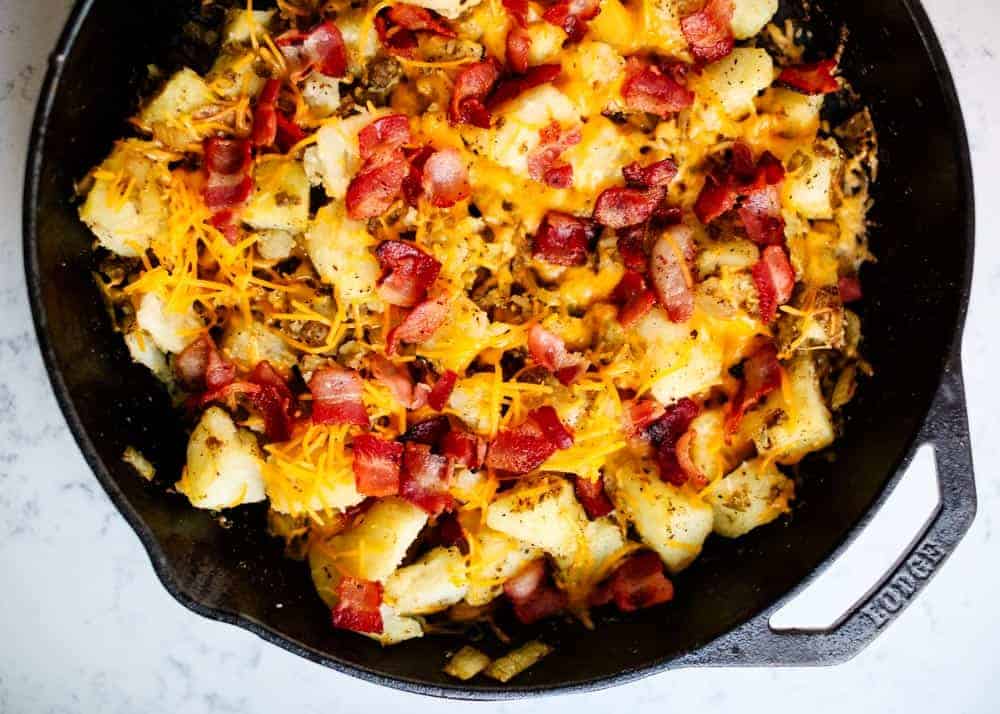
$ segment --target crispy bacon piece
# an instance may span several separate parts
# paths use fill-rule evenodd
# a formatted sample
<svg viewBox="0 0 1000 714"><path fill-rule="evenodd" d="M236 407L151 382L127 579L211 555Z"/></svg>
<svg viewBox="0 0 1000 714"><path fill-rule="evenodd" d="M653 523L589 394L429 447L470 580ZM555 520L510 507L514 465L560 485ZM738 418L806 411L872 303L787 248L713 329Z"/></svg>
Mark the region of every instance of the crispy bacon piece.
<svg viewBox="0 0 1000 714"><path fill-rule="evenodd" d="M424 193L423 184L423 170L428 158L435 152L434 148L430 146L424 146L417 149L409 150L405 153L409 166L408 173L402 184L402 193L405 200L414 207L418 206L419 200Z"/></svg>
<svg viewBox="0 0 1000 714"><path fill-rule="evenodd" d="M484 440L473 434L460 429L452 428L441 440L440 448L443 455L472 469L478 469L485 461L487 444Z"/></svg>
<svg viewBox="0 0 1000 714"><path fill-rule="evenodd" d="M363 382L355 371L335 366L327 366L315 371L310 379L308 387L313 397L312 421L317 424L347 424L361 426L369 426L369 418L362 399Z"/></svg>
<svg viewBox="0 0 1000 714"><path fill-rule="evenodd" d="M638 438L646 440L650 439L649 428L663 417L665 413L664 407L657 401L653 399L626 400L623 404L624 410L625 432L629 438Z"/></svg>
<svg viewBox="0 0 1000 714"><path fill-rule="evenodd" d="M235 245L239 242L240 234L240 228L238 218L236 212L232 209L227 209L215 212L208 222L219 231L231 245Z"/></svg>
<svg viewBox="0 0 1000 714"><path fill-rule="evenodd" d="M561 153L581 141L581 133L578 126L563 132L558 122L554 121L540 131L541 144L527 157L528 172L532 179L543 182L554 188L567 188L572 185L572 166L561 160Z"/></svg>
<svg viewBox="0 0 1000 714"><path fill-rule="evenodd" d="M644 551L631 556L619 565L609 579L596 588L591 597L591 605L600 606L613 602L621 612L630 612L664 603L673 599L674 591L672 583L665 576L662 562L656 552Z"/></svg>
<svg viewBox="0 0 1000 714"><path fill-rule="evenodd" d="M303 129L290 118L279 112L276 117L276 137L275 142L280 151L287 153L302 140L306 138L306 134Z"/></svg>
<svg viewBox="0 0 1000 714"><path fill-rule="evenodd" d="M383 356L374 353L371 358L370 366L373 377L388 388L399 403L407 409L418 409L426 404L427 395L425 390L418 390L406 368L397 366Z"/></svg>
<svg viewBox="0 0 1000 714"><path fill-rule="evenodd" d="M685 322L692 316L694 309L693 282L689 265L694 258L694 244L691 230L682 224L667 229L652 247L650 259L650 275L657 298L666 311L670 320L674 322Z"/></svg>
<svg viewBox="0 0 1000 714"><path fill-rule="evenodd" d="M359 154L362 161L368 161L374 158L381 164L387 157L395 157L395 151L410 142L411 136L408 116L400 114L395 114L379 118L362 128L358 135Z"/></svg>
<svg viewBox="0 0 1000 714"><path fill-rule="evenodd" d="M461 71L455 79L449 106L449 122L453 124L469 124L482 128L490 128L490 115L484 102L500 76L499 68L493 58L481 62L470 64Z"/></svg>
<svg viewBox="0 0 1000 714"><path fill-rule="evenodd" d="M577 477L574 482L575 493L590 520L600 518L611 512L614 508L604 489L603 477L593 480L583 477Z"/></svg>
<svg viewBox="0 0 1000 714"><path fill-rule="evenodd" d="M650 311L657 301L656 295L648 288L645 277L639 272L627 269L621 280L612 293L612 298L619 306L617 319L622 326L629 327L634 324Z"/></svg>
<svg viewBox="0 0 1000 714"><path fill-rule="evenodd" d="M437 151L427 157L421 169L421 189L434 207L449 207L469 196L471 191L467 166L460 153L456 149L448 147Z"/></svg>
<svg viewBox="0 0 1000 714"><path fill-rule="evenodd" d="M593 20L600 12L600 0L560 0L556 4L549 7L543 14L543 19L552 24L561 27L567 35L568 42L573 43L580 42L586 33L589 21Z"/></svg>
<svg viewBox="0 0 1000 714"><path fill-rule="evenodd" d="M411 424L403 435L398 438L402 442L409 442L420 443L434 448L438 447L441 441L451 428L447 416L441 415Z"/></svg>
<svg viewBox="0 0 1000 714"><path fill-rule="evenodd" d="M837 61L833 59L827 59L815 63L792 66L784 68L779 75L778 81L806 94L815 95L833 93L840 90L840 86L833 73L837 66Z"/></svg>
<svg viewBox="0 0 1000 714"><path fill-rule="evenodd" d="M434 516L454 508L455 502L449 491L449 465L446 457L432 453L429 445L409 441L405 446L403 456L403 465L399 492L400 496Z"/></svg>
<svg viewBox="0 0 1000 714"><path fill-rule="evenodd" d="M529 418L535 422L541 430L544 437L554 444L557 449L568 449L575 443L573 434L561 421L557 413L553 407L546 405L529 412Z"/></svg>
<svg viewBox="0 0 1000 714"><path fill-rule="evenodd" d="M405 317L401 323L391 330L386 337L387 352L389 356L395 355L401 342L420 343L430 338L447 317L449 301L446 295L440 295L434 298L429 298L418 305Z"/></svg>
<svg viewBox="0 0 1000 714"><path fill-rule="evenodd" d="M347 55L345 43L337 25L327 20L305 33L297 30L290 30L276 38L275 42L284 56L292 79L299 79L314 69L322 74L332 77L343 77L347 72Z"/></svg>
<svg viewBox="0 0 1000 714"><path fill-rule="evenodd" d="M334 627L362 633L378 634L383 632L383 621L380 609L384 587L378 582L364 580L345 575L337 585L338 602L332 610L332 620Z"/></svg>
<svg viewBox="0 0 1000 714"><path fill-rule="evenodd" d="M265 84L257 100L253 116L252 142L255 147L267 147L275 143L278 128L277 111L275 106L281 86L281 81L276 79L270 79Z"/></svg>
<svg viewBox="0 0 1000 714"><path fill-rule="evenodd" d="M400 195L403 183L409 172L402 150L391 154L386 162L366 169L365 167L354 177L348 187L345 199L348 213L354 220L364 220L382 215L388 210Z"/></svg>
<svg viewBox="0 0 1000 714"><path fill-rule="evenodd" d="M244 203L252 193L253 183L250 175L251 157L251 143L244 139L222 139L218 137L211 137L204 142L204 164L208 175L203 194L205 205L214 212L218 212L236 208Z"/></svg>
<svg viewBox="0 0 1000 714"><path fill-rule="evenodd" d="M647 224L642 223L635 226L631 226L617 230L617 247L626 269L644 274L648 267L648 258L645 245L648 228Z"/></svg>
<svg viewBox="0 0 1000 714"><path fill-rule="evenodd" d="M535 362L551 371L563 384L570 384L585 368L585 364L581 355L570 352L561 338L535 323L529 330L527 343L530 355Z"/></svg>
<svg viewBox="0 0 1000 714"><path fill-rule="evenodd" d="M794 272L787 255L782 247L773 245L765 248L752 270L752 276L757 289L759 318L765 323L770 323L776 316L778 306L785 304L791 297L795 282Z"/></svg>
<svg viewBox="0 0 1000 714"><path fill-rule="evenodd" d="M860 300L863 296L861 283L857 275L847 275L839 278L838 283L838 290L842 303L846 304Z"/></svg>
<svg viewBox="0 0 1000 714"><path fill-rule="evenodd" d="M734 37L731 26L734 9L733 0L707 0L702 9L686 16L681 19L681 28L693 57L705 63L714 62L730 54L734 46Z"/></svg>
<svg viewBox="0 0 1000 714"><path fill-rule="evenodd" d="M581 265L586 262L589 249L597 233L597 228L591 220L556 211L548 211L533 237L532 244L532 255L553 264L566 266Z"/></svg>
<svg viewBox="0 0 1000 714"><path fill-rule="evenodd" d="M754 165L750 147L739 141L733 146L730 162L724 169L709 174L694 207L695 212L701 222L707 225L723 214L736 207L738 201L742 199L739 215L750 239L761 245L776 245L784 242L784 221L781 215L780 193L777 186L784 180L784 168L779 159L765 151Z"/></svg>
<svg viewBox="0 0 1000 714"><path fill-rule="evenodd" d="M265 424L265 434L270 441L275 442L287 441L290 437L292 429L292 415L295 404L295 399L287 383L267 360L258 363L249 377L249 382L259 388L250 397L251 404L262 414Z"/></svg>
<svg viewBox="0 0 1000 714"><path fill-rule="evenodd" d="M648 433L653 444L657 447L656 459L661 479L679 487L688 481L688 475L681 467L677 454L677 445L700 410L699 405L689 398L684 398L666 408L662 417L648 427Z"/></svg>
<svg viewBox="0 0 1000 714"><path fill-rule="evenodd" d="M556 80L561 75L561 66L557 64L543 64L531 67L522 75L511 77L501 80L487 99L486 108L491 112L512 99L533 88Z"/></svg>
<svg viewBox="0 0 1000 714"><path fill-rule="evenodd" d="M562 423L552 407L542 407L529 413L525 421L515 428L501 430L490 443L485 462L488 467L516 474L527 473L535 469L558 450L573 445L573 435Z"/></svg>
<svg viewBox="0 0 1000 714"><path fill-rule="evenodd" d="M430 407L438 411L443 410L447 403L457 381L458 375L453 371L449 370L440 376L428 395L427 400Z"/></svg>
<svg viewBox="0 0 1000 714"><path fill-rule="evenodd" d="M380 43L387 48L390 54L407 58L411 58L419 45L415 33L402 27L392 24L389 20L386 12L381 12L376 15L373 24Z"/></svg>
<svg viewBox="0 0 1000 714"><path fill-rule="evenodd" d="M379 296L389 304L405 307L415 306L426 298L427 291L437 278L441 268L440 262L411 243L398 240L389 240L380 244L375 253L383 272L378 288Z"/></svg>
<svg viewBox="0 0 1000 714"><path fill-rule="evenodd" d="M678 441L675 450L677 461L680 468L687 478L687 483L690 483L694 489L699 491L708 485L708 479L698 468L692 460L690 451L691 443L694 433L690 428Z"/></svg>
<svg viewBox="0 0 1000 714"><path fill-rule="evenodd" d="M690 106L694 100L694 93L655 66L630 57L626 67L627 78L622 85L621 92L626 104L630 109L653 114L665 119Z"/></svg>
<svg viewBox="0 0 1000 714"><path fill-rule="evenodd" d="M177 354L173 365L175 373L185 387L191 390L204 390L213 391L225 387L235 379L236 369L234 365L225 361L219 353L214 342L206 333L194 341Z"/></svg>
<svg viewBox="0 0 1000 714"><path fill-rule="evenodd" d="M210 349L208 350L204 373L204 381L207 389L212 390L221 388L229 384L236 378L236 367L225 360L214 346L210 338L206 336L202 338L208 341Z"/></svg>
<svg viewBox="0 0 1000 714"><path fill-rule="evenodd" d="M521 74L527 71L529 64L529 56L531 44L530 36L524 27L514 24L508 31L505 44L505 56L506 62L511 71Z"/></svg>
<svg viewBox="0 0 1000 714"><path fill-rule="evenodd" d="M739 216L750 239L759 245L781 245L785 242L784 229L784 220L781 214L781 205L780 194L777 185L767 185L748 194L744 200L739 210Z"/></svg>
<svg viewBox="0 0 1000 714"><path fill-rule="evenodd" d="M768 343L759 348L743 362L743 378L736 394L729 404L725 423L727 435L737 431L745 413L769 394L781 386L782 369L777 357L777 350L773 343Z"/></svg>
<svg viewBox="0 0 1000 714"><path fill-rule="evenodd" d="M446 20L432 11L422 7L410 4L400 3L389 8L386 13L388 20L392 23L412 32L425 31L446 38L454 38L458 36L455 31Z"/></svg>
<svg viewBox="0 0 1000 714"><path fill-rule="evenodd" d="M528 564L504 583L504 592L512 603L515 616L524 624L531 624L559 612L565 608L567 603L567 595L553 584L546 571L545 560L539 559Z"/></svg>
<svg viewBox="0 0 1000 714"><path fill-rule="evenodd" d="M636 161L622 168L623 176L630 187L644 189L660 187L666 188L677 174L677 167L674 161L665 159L643 166Z"/></svg>
<svg viewBox="0 0 1000 714"><path fill-rule="evenodd" d="M503 7L519 27L527 27L528 22L527 18L529 10L529 5L528 0L502 0Z"/></svg>
<svg viewBox="0 0 1000 714"><path fill-rule="evenodd" d="M610 228L621 229L645 223L652 215L665 196L665 190L660 187L641 189L625 187L611 187L603 191L596 200L593 213L593 217L596 222Z"/></svg>
<svg viewBox="0 0 1000 714"><path fill-rule="evenodd" d="M369 497L381 497L397 494L400 488L400 472L404 446L398 442L384 440L369 434L362 434L355 437L353 443L353 467L358 492Z"/></svg>

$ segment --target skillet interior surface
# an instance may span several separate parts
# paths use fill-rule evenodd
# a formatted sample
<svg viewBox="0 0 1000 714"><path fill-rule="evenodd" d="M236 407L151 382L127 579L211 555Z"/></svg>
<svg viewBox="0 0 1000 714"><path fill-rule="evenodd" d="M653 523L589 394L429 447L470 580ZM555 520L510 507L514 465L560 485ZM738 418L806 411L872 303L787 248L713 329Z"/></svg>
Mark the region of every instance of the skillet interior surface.
<svg viewBox="0 0 1000 714"><path fill-rule="evenodd" d="M672 604L585 630L576 624L550 623L540 632L558 651L518 679L516 686L460 685L440 673L445 656L462 641L434 635L386 650L363 638L333 630L303 564L283 559L280 544L265 535L263 507L248 508L230 515L228 527L220 527L218 516L191 508L182 495L163 493L179 474L187 437L163 390L143 367L132 365L120 337L112 332L91 276L91 235L77 219L72 184L107 153L113 140L127 131L125 120L134 110L148 63L200 65L207 57L181 30L190 19L184 1L146 0L140 13L130 0L83 0L65 34L40 106L29 168L26 209L28 275L39 333L59 399L84 453L102 483L142 539L164 584L182 603L205 615L239 624L299 654L391 686L451 696L505 696L607 683L659 667L724 633L783 596L822 564L865 514L910 450L960 331L967 294L972 245L967 150L947 71L904 0L845 0L813 5L810 17L816 54L827 55L836 45L842 25L851 29L841 67L872 112L880 137L880 168L872 214L871 247L879 262L862 272L866 295L860 309L865 327L865 353L877 371L847 411L846 431L831 459L812 459L801 466L798 504L791 516L734 542L711 538L702 557L676 580L677 596ZM136 446L158 466L158 481L148 485L119 459L126 445Z"/></svg>

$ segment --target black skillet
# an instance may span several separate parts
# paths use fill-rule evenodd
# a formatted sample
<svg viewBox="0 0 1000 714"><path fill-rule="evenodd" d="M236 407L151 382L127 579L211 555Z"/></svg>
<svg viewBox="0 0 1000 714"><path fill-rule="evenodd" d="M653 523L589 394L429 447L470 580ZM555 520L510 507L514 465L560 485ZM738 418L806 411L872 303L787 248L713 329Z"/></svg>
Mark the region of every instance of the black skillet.
<svg viewBox="0 0 1000 714"><path fill-rule="evenodd" d="M846 434L836 445L833 460L815 458L802 465L798 504L790 517L733 542L713 538L697 563L677 579L677 600L666 606L600 624L594 632L571 623L550 623L518 637L538 635L557 647L555 653L505 687L485 681L461 684L441 673L446 653L460 646L462 639L435 635L386 650L362 637L334 630L302 564L283 558L278 543L264 535L263 508L242 509L223 527L216 516L192 509L180 495L163 493L179 472L185 440L182 425L159 386L144 368L131 364L120 337L111 330L91 278L90 233L76 220L72 183L105 155L134 110L147 64L202 66L207 57L193 0L79 0L54 53L37 112L28 162L24 212L26 271L37 332L57 398L82 451L104 488L140 537L163 584L181 603L204 616L238 625L301 656L367 680L410 691L453 698L494 699L610 686L670 668L698 665L797 665L837 663L859 652L911 601L957 544L973 520L976 504L959 350L971 279L974 213L969 152L956 94L943 56L927 18L915 0L841 0L813 3L809 16L814 52L828 55L845 25L851 32L841 67L873 114L880 138L880 174L875 187L871 247L879 262L863 271L865 352L877 371L847 411ZM885 579L828 632L775 632L767 626L770 615L828 564L868 522L901 476L916 447L927 442L936 448L941 506ZM139 447L157 466L163 477L148 485L119 459L126 445ZM805 14L797 1L782 11ZM488 639L481 646L499 651Z"/></svg>

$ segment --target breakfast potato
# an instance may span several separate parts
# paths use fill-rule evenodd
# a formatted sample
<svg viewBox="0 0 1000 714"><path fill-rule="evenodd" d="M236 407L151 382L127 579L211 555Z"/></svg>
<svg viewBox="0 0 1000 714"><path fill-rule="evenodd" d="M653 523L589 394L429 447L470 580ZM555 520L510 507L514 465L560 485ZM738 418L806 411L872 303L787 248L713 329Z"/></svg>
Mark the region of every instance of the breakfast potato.
<svg viewBox="0 0 1000 714"><path fill-rule="evenodd" d="M730 116L737 117L746 114L753 109L755 97L772 83L774 76L774 68L772 59L766 50L758 48L736 48L729 56L707 66L697 84L699 94L704 96L705 102L718 105Z"/></svg>
<svg viewBox="0 0 1000 714"><path fill-rule="evenodd" d="M587 521L582 508L575 497L572 484L568 480L553 476L541 476L521 481L511 489L500 494L492 502L486 511L486 524L491 528L514 538L532 547L543 551L564 562L572 559L577 552L584 527Z"/></svg>
<svg viewBox="0 0 1000 714"><path fill-rule="evenodd" d="M215 111L217 100L216 95L202 77L189 68L183 68L174 74L157 94L143 107L137 118L138 125L169 148L182 151L192 143L199 142L213 133L214 129L205 119Z"/></svg>
<svg viewBox="0 0 1000 714"><path fill-rule="evenodd" d="M716 481L701 495L711 505L714 512L713 532L728 538L740 537L756 527L769 523L788 511L790 499L794 496L794 484L780 472L774 464L765 458L757 458L743 463L735 471Z"/></svg>
<svg viewBox="0 0 1000 714"><path fill-rule="evenodd" d="M542 551L502 533L480 525L478 521L465 530L473 533L474 547L470 554L468 573L468 588L465 600L469 605L476 606L485 605L501 594L503 582L516 573L526 564L542 556Z"/></svg>
<svg viewBox="0 0 1000 714"><path fill-rule="evenodd" d="M390 497L379 500L367 510L354 527L329 539L324 545L329 552L341 554L334 564L344 573L365 580L384 582L394 573L427 521L427 513L405 500Z"/></svg>
<svg viewBox="0 0 1000 714"><path fill-rule="evenodd" d="M178 311L171 307L160 294L151 292L142 296L135 317L140 328L150 335L154 343L162 352L179 353L199 336L204 328L204 323L193 308L182 308Z"/></svg>
<svg viewBox="0 0 1000 714"><path fill-rule="evenodd" d="M842 165L840 151L836 143L833 140L818 142L812 150L798 155L801 165L789 174L782 187L784 200L806 219L828 219L833 217L834 203L834 191Z"/></svg>
<svg viewBox="0 0 1000 714"><path fill-rule="evenodd" d="M257 164L253 172L254 191L242 213L243 222L256 229L284 230L293 233L303 232L307 227L309 219L309 182L301 162L288 159L273 159Z"/></svg>
<svg viewBox="0 0 1000 714"><path fill-rule="evenodd" d="M722 380L722 351L705 331L696 331L693 337L691 328L683 324L670 322L663 311L657 308L649 312L636 326L637 333L646 340L648 347L647 369L654 378L650 391L661 404L670 404L682 398L703 392Z"/></svg>
<svg viewBox="0 0 1000 714"><path fill-rule="evenodd" d="M334 201L319 210L306 231L304 239L307 252L320 277L335 288L338 297L348 302L362 302L372 297L381 271L377 260L368 248L376 243L366 231L364 223L348 218L343 202Z"/></svg>
<svg viewBox="0 0 1000 714"><path fill-rule="evenodd" d="M225 356L249 372L261 361L266 361L280 372L287 375L297 362L296 354L290 349L284 339L256 319L248 324L239 319L231 322L222 337L220 348Z"/></svg>
<svg viewBox="0 0 1000 714"><path fill-rule="evenodd" d="M733 34L737 40L746 39L757 35L770 21L778 9L779 0L733 0L733 12L731 23Z"/></svg>
<svg viewBox="0 0 1000 714"><path fill-rule="evenodd" d="M442 611L465 598L469 588L466 562L466 558L457 547L439 547L431 550L412 564L398 569L386 580L384 599L400 615L424 615Z"/></svg>

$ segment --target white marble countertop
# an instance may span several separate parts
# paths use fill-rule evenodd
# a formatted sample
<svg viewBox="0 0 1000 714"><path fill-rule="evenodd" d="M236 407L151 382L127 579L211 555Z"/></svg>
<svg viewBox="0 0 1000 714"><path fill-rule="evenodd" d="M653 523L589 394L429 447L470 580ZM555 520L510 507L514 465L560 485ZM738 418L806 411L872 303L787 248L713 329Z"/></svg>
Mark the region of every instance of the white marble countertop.
<svg viewBox="0 0 1000 714"><path fill-rule="evenodd" d="M408 712L477 711L645 711L704 712L738 707L749 712L996 712L1000 698L996 643L1000 635L1000 573L991 541L994 515L1000 502L1000 437L995 406L1000 395L1000 342L994 338L1000 303L1000 132L999 51L1000 12L994 0L925 0L955 75L968 126L976 176L978 238L973 298L964 344L964 360L980 499L979 516L962 546L915 602L872 646L847 664L830 668L691 670L671 672L609 691L529 702L479 705L441 702L378 688L299 659L241 630L201 618L176 603L160 585L137 538L112 506L82 459L52 395L30 323L22 272L20 214L23 168L30 122L48 56L71 4L69 0L0 0L0 215L8 216L0 237L0 583L4 596L0 612L0 712L101 712L105 714L229 712L345 712L395 710ZM913 534L934 503L932 466L919 459L885 511L847 557L781 615L788 625L820 625L832 620L851 592L860 594Z"/></svg>

